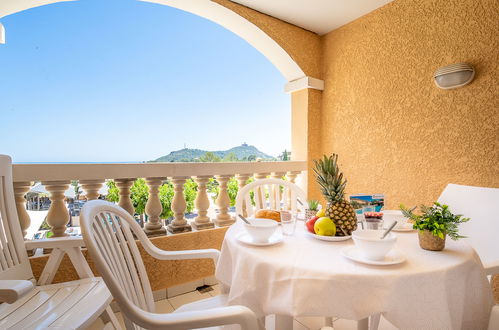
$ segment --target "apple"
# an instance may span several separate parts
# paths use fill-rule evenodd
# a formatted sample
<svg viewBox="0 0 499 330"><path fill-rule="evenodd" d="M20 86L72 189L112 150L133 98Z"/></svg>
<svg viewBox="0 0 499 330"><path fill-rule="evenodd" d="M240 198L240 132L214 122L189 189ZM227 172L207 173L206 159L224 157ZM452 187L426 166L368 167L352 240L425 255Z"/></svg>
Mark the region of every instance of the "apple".
<svg viewBox="0 0 499 330"><path fill-rule="evenodd" d="M335 236L336 232L336 226L335 224L330 218L326 217L322 217L315 221L314 228L315 234L323 236Z"/></svg>
<svg viewBox="0 0 499 330"><path fill-rule="evenodd" d="M306 221L306 226L309 232L316 234L315 233L314 228L315 222L320 218L316 216L313 217Z"/></svg>
<svg viewBox="0 0 499 330"><path fill-rule="evenodd" d="M317 217L322 218L320 217L325 217L325 209L320 209L322 210L319 210L316 214Z"/></svg>

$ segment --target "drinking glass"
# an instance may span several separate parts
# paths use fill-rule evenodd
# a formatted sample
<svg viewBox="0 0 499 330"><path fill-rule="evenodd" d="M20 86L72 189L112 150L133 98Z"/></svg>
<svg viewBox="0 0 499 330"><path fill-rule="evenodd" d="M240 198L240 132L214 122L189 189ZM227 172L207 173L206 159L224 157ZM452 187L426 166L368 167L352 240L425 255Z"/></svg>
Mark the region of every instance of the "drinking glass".
<svg viewBox="0 0 499 330"><path fill-rule="evenodd" d="M383 229L383 219L365 219L366 229L377 230L379 230Z"/></svg>
<svg viewBox="0 0 499 330"><path fill-rule="evenodd" d="M296 226L296 215L294 215L292 216L281 219L282 231L284 235L290 236L294 235L295 230Z"/></svg>

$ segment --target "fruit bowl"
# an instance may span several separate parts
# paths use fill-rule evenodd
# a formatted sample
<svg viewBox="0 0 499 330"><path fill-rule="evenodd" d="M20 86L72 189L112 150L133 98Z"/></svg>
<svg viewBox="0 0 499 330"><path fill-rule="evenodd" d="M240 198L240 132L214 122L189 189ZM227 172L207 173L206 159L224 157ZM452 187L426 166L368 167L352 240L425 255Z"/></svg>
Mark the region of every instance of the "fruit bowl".
<svg viewBox="0 0 499 330"><path fill-rule="evenodd" d="M351 238L351 236L329 236L317 235L312 233L308 231L306 231L305 234L310 237L312 237L319 240L328 241L343 241L347 240Z"/></svg>

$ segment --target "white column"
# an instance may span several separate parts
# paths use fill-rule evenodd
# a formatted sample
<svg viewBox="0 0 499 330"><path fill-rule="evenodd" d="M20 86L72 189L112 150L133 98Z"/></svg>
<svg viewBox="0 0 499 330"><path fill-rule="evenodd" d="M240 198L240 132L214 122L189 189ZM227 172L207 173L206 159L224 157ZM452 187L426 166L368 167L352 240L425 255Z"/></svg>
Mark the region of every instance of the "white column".
<svg viewBox="0 0 499 330"><path fill-rule="evenodd" d="M31 222L29 215L26 210L26 201L24 196L29 190L31 186L31 182L14 182L14 190L16 206L18 216L22 232L23 232L23 237L25 236L29 227Z"/></svg>
<svg viewBox="0 0 499 330"><path fill-rule="evenodd" d="M163 226L161 221L160 216L162 212L162 205L159 198L159 186L163 183L164 178L154 177L156 178L146 178L146 183L149 189L149 194L145 209L148 219L144 227L145 233L149 236L157 236L166 234L166 230Z"/></svg>
<svg viewBox="0 0 499 330"><path fill-rule="evenodd" d="M79 183L81 184L82 188L85 192L85 194L87 201L92 200L98 199L99 195L99 190L101 189L102 185L104 182L104 180L80 180Z"/></svg>
<svg viewBox="0 0 499 330"><path fill-rule="evenodd" d="M130 214L134 216L135 212L134 208L133 203L130 196L131 196L130 188L131 188L135 180L136 179L116 179L115 182L119 190L119 201L118 205L124 209Z"/></svg>
<svg viewBox="0 0 499 330"><path fill-rule="evenodd" d="M238 191L240 191L246 184L249 179L252 175L250 174L238 174L237 176L236 174L236 179L238 182ZM242 210L243 208L243 216L246 217L248 216L245 201L243 201Z"/></svg>
<svg viewBox="0 0 499 330"><path fill-rule="evenodd" d="M186 204L184 193L184 185L188 177L173 177L171 180L174 186L174 194L171 205L171 208L174 214L174 218L172 222L168 225L168 231L174 234L176 233L187 232L192 230L190 226L185 218L185 214Z"/></svg>
<svg viewBox="0 0 499 330"><path fill-rule="evenodd" d="M192 224L193 228L199 230L205 229L214 228L214 224L211 220L207 215L210 204L209 198L207 192L207 184L212 176L199 176L194 178L197 184L197 193L195 201L195 206L197 210L198 215Z"/></svg>
<svg viewBox="0 0 499 330"><path fill-rule="evenodd" d="M64 201L65 197L64 192L69 188L70 182L68 181L48 181L42 183L50 194L51 205L48 211L46 220L48 224L51 228L52 233L55 234L51 237L60 237L67 236L66 232L65 234L66 226L69 221L69 213Z"/></svg>
<svg viewBox="0 0 499 330"><path fill-rule="evenodd" d="M220 175L215 177L219 185L220 190L216 202L219 212L216 217L215 222L217 226L228 226L234 223L235 219L229 215L228 211L230 204L230 199L228 195L227 188L227 183L231 176L229 175Z"/></svg>

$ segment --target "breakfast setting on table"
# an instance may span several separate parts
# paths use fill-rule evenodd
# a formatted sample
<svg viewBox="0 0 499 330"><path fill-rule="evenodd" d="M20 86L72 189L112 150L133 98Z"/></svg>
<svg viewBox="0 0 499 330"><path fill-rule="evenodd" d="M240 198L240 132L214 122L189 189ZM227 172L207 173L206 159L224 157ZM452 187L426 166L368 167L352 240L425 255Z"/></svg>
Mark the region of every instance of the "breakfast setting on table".
<svg viewBox="0 0 499 330"><path fill-rule="evenodd" d="M306 194L296 185L288 181L277 179L263 179L250 183L241 189L236 199L236 221L226 233L216 271L216 277L228 292L228 304L246 305L261 318L275 314L275 329L292 329L293 317L309 316L326 318L326 326L333 316L358 321L358 329L376 329L381 315L399 329L485 329L493 300L489 282L481 259L473 247L461 240L460 226L475 220L456 213L445 203L435 202L430 206L408 207L401 204L397 210L385 210L383 194L346 196L347 182L339 168L337 154L315 161L314 174L326 203L322 207L318 201L306 199Z"/></svg>

